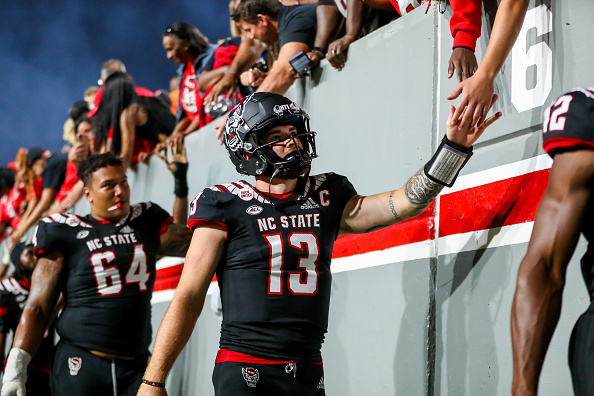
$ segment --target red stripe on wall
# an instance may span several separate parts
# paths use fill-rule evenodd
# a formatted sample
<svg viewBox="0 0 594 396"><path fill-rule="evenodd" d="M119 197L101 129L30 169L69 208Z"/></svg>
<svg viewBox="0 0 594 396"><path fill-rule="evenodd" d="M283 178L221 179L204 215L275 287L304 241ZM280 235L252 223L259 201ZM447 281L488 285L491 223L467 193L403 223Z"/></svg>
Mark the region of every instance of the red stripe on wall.
<svg viewBox="0 0 594 396"><path fill-rule="evenodd" d="M391 247L400 246L435 238L434 215L435 203L432 203L421 215L398 224L370 233L344 235L338 238L334 245L333 258L346 257L369 252L374 251L384 250Z"/></svg>
<svg viewBox="0 0 594 396"><path fill-rule="evenodd" d="M516 177L441 196L439 225L440 237L457 234L494 228L534 221L536 210L547 186L550 170L546 169Z"/></svg>

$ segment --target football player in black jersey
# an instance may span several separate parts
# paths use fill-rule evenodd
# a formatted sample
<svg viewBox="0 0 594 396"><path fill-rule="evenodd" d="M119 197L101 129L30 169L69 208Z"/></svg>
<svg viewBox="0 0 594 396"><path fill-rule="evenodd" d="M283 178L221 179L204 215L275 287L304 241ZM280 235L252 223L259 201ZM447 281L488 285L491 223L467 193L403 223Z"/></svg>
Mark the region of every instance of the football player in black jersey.
<svg viewBox="0 0 594 396"><path fill-rule="evenodd" d="M543 130L543 147L553 159L548 185L539 206L527 252L520 265L512 308L511 326L514 366L512 391L514 395L536 395L540 373L549 344L560 315L567 267L582 232L588 241L588 249L581 262L583 276L592 301L594 290L594 229L592 221L594 208L592 189L594 181L594 88L575 90L559 97L544 113ZM571 337L569 351L569 362L575 395L594 395L594 352L592 348L594 340L594 304L577 321Z"/></svg>
<svg viewBox="0 0 594 396"><path fill-rule="evenodd" d="M459 171L472 153L471 147L487 126L500 117L499 112L479 128L467 131L448 127L447 136L430 162L410 178L404 187L394 191L366 197L357 194L346 177L331 173L309 176L310 163L316 156L314 133L309 130L309 116L286 97L270 93L256 93L246 98L232 110L225 127L225 146L239 173L256 176L255 186L243 181L206 188L191 204L188 224L194 232L179 285L159 330L153 354L138 395L165 395L164 382L175 360L190 336L202 308L208 287L215 272L220 286L223 311L220 345L213 377L216 396L259 395L325 395L321 347L327 328L331 281L330 262L334 242L339 234L365 232L393 224L421 213L433 200L446 184L451 186Z"/></svg>
<svg viewBox="0 0 594 396"><path fill-rule="evenodd" d="M185 226L187 211L187 163L175 162L175 201L173 218L156 204L150 202L130 205L130 190L121 160L110 153L89 156L79 167L78 174L85 186L84 193L91 206L90 215L54 214L39 221L34 237L35 253L40 260L33 274L31 292L23 312L7 362L1 395L23 395L27 364L38 348L59 296L62 292L65 305L57 323L57 329L60 339L52 358L51 383L52 395L133 395L139 387L149 354L148 347L151 341L151 299L156 273L156 255L184 256L191 238L191 231Z"/></svg>
<svg viewBox="0 0 594 396"><path fill-rule="evenodd" d="M14 271L11 275L0 280L0 352L4 363L4 354L8 332L14 334L18 324L31 287L31 276L38 260L33 254L34 245L20 242L10 252L10 260L14 265ZM51 352L53 347L54 329L50 328L43 340L40 347L29 365L27 371L27 389L30 395L51 396L49 381L49 369Z"/></svg>

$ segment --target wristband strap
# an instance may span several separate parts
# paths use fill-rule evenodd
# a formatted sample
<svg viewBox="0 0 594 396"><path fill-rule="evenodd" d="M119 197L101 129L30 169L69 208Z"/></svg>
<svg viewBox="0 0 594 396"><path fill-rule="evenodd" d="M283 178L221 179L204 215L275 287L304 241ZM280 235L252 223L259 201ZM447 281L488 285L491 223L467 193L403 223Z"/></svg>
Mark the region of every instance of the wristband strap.
<svg viewBox="0 0 594 396"><path fill-rule="evenodd" d="M473 153L472 147L468 148L457 144L451 141L445 135L441 143L436 152L428 163L424 166L424 171L428 178L437 183L450 187L453 185L460 171L471 157Z"/></svg>
<svg viewBox="0 0 594 396"><path fill-rule="evenodd" d="M187 173L188 167L188 163L174 162L176 166L176 170L174 173L174 193L176 197L183 198L187 197L188 193Z"/></svg>
<svg viewBox="0 0 594 396"><path fill-rule="evenodd" d="M163 388L165 387L165 383L150 381L143 378L142 381L142 383L147 385L159 388Z"/></svg>
<svg viewBox="0 0 594 396"><path fill-rule="evenodd" d="M235 70L227 70L223 73L226 74L237 74L237 71Z"/></svg>
<svg viewBox="0 0 594 396"><path fill-rule="evenodd" d="M316 52L321 53L324 58L325 56L326 50L322 49L324 48L318 47L313 47L312 50L312 52Z"/></svg>

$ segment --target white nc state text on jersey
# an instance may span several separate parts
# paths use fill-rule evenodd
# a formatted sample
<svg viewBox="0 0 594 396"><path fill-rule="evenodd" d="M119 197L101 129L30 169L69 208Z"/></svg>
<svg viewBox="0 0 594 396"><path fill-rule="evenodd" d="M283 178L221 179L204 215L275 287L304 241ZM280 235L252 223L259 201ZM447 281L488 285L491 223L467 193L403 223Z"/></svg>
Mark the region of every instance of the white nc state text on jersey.
<svg viewBox="0 0 594 396"><path fill-rule="evenodd" d="M135 233L129 233L127 234L114 234L100 238L96 238L86 241L87 246L89 249L89 251L94 251L94 250L115 245L119 245L136 243L138 242Z"/></svg>
<svg viewBox="0 0 594 396"><path fill-rule="evenodd" d="M284 229L295 228L320 228L320 213L307 213L305 214L301 214L285 216L280 216L278 220L273 217L265 217L257 219L258 225L260 232L275 230L279 226Z"/></svg>

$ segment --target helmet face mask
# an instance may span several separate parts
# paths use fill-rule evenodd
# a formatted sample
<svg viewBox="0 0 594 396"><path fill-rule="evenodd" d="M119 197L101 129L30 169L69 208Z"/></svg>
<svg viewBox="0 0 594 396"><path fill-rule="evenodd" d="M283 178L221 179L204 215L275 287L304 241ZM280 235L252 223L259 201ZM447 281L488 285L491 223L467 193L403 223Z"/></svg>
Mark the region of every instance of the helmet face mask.
<svg viewBox="0 0 594 396"><path fill-rule="evenodd" d="M317 157L315 143L315 132L311 132L309 128L309 116L293 102L281 95L270 93L256 93L248 96L232 110L225 126L224 141L228 154L240 174L260 176L276 174L281 170L287 170L290 175L297 173L304 173L309 169L312 159ZM296 127L297 133L285 138L264 144L261 139L270 129L283 125L292 125ZM273 151L272 146L287 139L299 139L302 147L281 158Z"/></svg>

